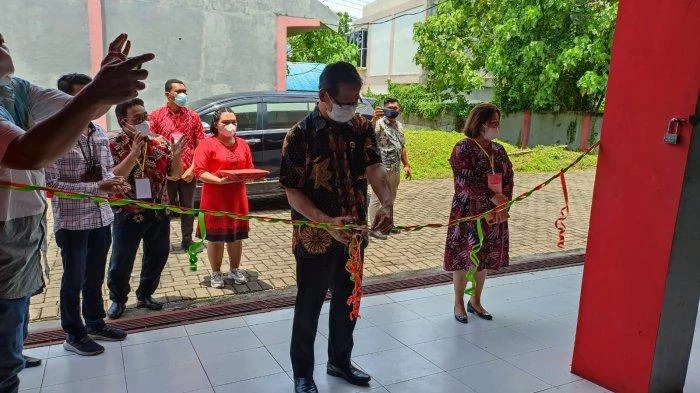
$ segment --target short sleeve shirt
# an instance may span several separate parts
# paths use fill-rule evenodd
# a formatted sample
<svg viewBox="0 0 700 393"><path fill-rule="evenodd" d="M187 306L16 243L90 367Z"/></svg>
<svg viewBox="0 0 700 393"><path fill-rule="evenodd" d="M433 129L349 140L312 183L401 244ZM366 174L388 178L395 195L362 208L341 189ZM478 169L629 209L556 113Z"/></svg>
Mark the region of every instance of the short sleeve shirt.
<svg viewBox="0 0 700 393"><path fill-rule="evenodd" d="M402 124L398 121L393 124L389 123L385 117L377 121L376 132L378 145L381 152L383 163L387 171L394 172L399 172L401 168L401 154L405 145L405 141Z"/></svg>
<svg viewBox="0 0 700 393"><path fill-rule="evenodd" d="M372 165L382 163L372 123L358 115L347 123L339 124L325 120L317 108L288 132L283 143L279 184L285 188L300 189L325 214L331 217L346 216L354 217L357 224L365 224L367 220L367 180L365 176L366 169ZM303 257L321 256L343 245L332 238L326 230L306 227L294 227L293 238L294 253ZM300 213L292 209L292 219L307 219Z"/></svg>

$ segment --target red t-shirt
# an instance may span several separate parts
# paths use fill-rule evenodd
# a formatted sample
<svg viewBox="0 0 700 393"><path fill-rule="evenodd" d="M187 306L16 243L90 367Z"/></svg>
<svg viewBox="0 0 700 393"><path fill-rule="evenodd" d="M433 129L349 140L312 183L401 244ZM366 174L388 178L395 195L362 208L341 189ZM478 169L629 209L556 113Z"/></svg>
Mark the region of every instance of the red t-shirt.
<svg viewBox="0 0 700 393"><path fill-rule="evenodd" d="M169 141L173 141L173 134L181 134L187 137L187 142L183 147L181 155L183 170L187 170L192 165L194 156L194 152L200 140L204 139L204 129L201 121L196 112L184 107L177 113L172 112L166 105L152 112L149 117L151 131L162 136Z"/></svg>

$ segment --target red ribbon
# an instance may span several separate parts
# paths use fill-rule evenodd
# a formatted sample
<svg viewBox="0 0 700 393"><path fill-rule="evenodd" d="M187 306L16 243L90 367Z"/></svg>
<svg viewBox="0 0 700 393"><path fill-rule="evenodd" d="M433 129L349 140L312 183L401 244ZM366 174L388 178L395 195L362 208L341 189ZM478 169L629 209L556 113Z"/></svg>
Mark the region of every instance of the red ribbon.
<svg viewBox="0 0 700 393"><path fill-rule="evenodd" d="M559 233L559 239L557 245L558 248L564 248L565 242L565 236L566 226L564 222L569 215L569 197L567 185L564 172L562 170L559 175L561 183L564 199L564 205L560 212L560 216L555 222L555 226Z"/></svg>
<svg viewBox="0 0 700 393"><path fill-rule="evenodd" d="M347 300L347 305L353 306L349 316L350 320L355 320L360 318L360 304L362 296L363 260L361 245L363 238L361 234L357 233L352 238L349 247L349 257L346 265L346 269L350 274L350 278L354 285L353 291Z"/></svg>

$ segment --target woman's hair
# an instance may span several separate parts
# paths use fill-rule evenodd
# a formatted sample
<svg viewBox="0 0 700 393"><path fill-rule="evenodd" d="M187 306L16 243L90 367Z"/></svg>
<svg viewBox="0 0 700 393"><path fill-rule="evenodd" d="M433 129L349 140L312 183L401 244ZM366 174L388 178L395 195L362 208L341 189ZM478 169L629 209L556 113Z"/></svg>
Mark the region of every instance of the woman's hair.
<svg viewBox="0 0 700 393"><path fill-rule="evenodd" d="M218 135L218 132L217 125L223 113L234 113L235 115L234 111L227 107L222 107L224 108L220 108L215 111L214 116L210 125L210 130L213 135Z"/></svg>
<svg viewBox="0 0 700 393"><path fill-rule="evenodd" d="M501 114L500 111L493 103L480 103L472 109L467 119L462 132L469 138L476 138L480 136L483 130L482 126L489 122L495 112L500 118Z"/></svg>

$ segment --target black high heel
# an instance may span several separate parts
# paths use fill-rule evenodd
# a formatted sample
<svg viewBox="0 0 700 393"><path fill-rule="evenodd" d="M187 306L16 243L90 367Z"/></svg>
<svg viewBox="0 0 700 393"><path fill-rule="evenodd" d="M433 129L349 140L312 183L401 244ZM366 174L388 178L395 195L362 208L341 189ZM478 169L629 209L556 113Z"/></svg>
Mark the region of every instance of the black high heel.
<svg viewBox="0 0 700 393"><path fill-rule="evenodd" d="M468 322L468 317L465 313L465 315L457 315L457 314L453 309L455 319L460 323L465 324L469 323Z"/></svg>
<svg viewBox="0 0 700 393"><path fill-rule="evenodd" d="M492 315L485 311L482 313L479 312L472 306L470 301L468 301L467 306L467 311L470 313L475 314L479 317L485 320L489 320L489 321L493 319Z"/></svg>

